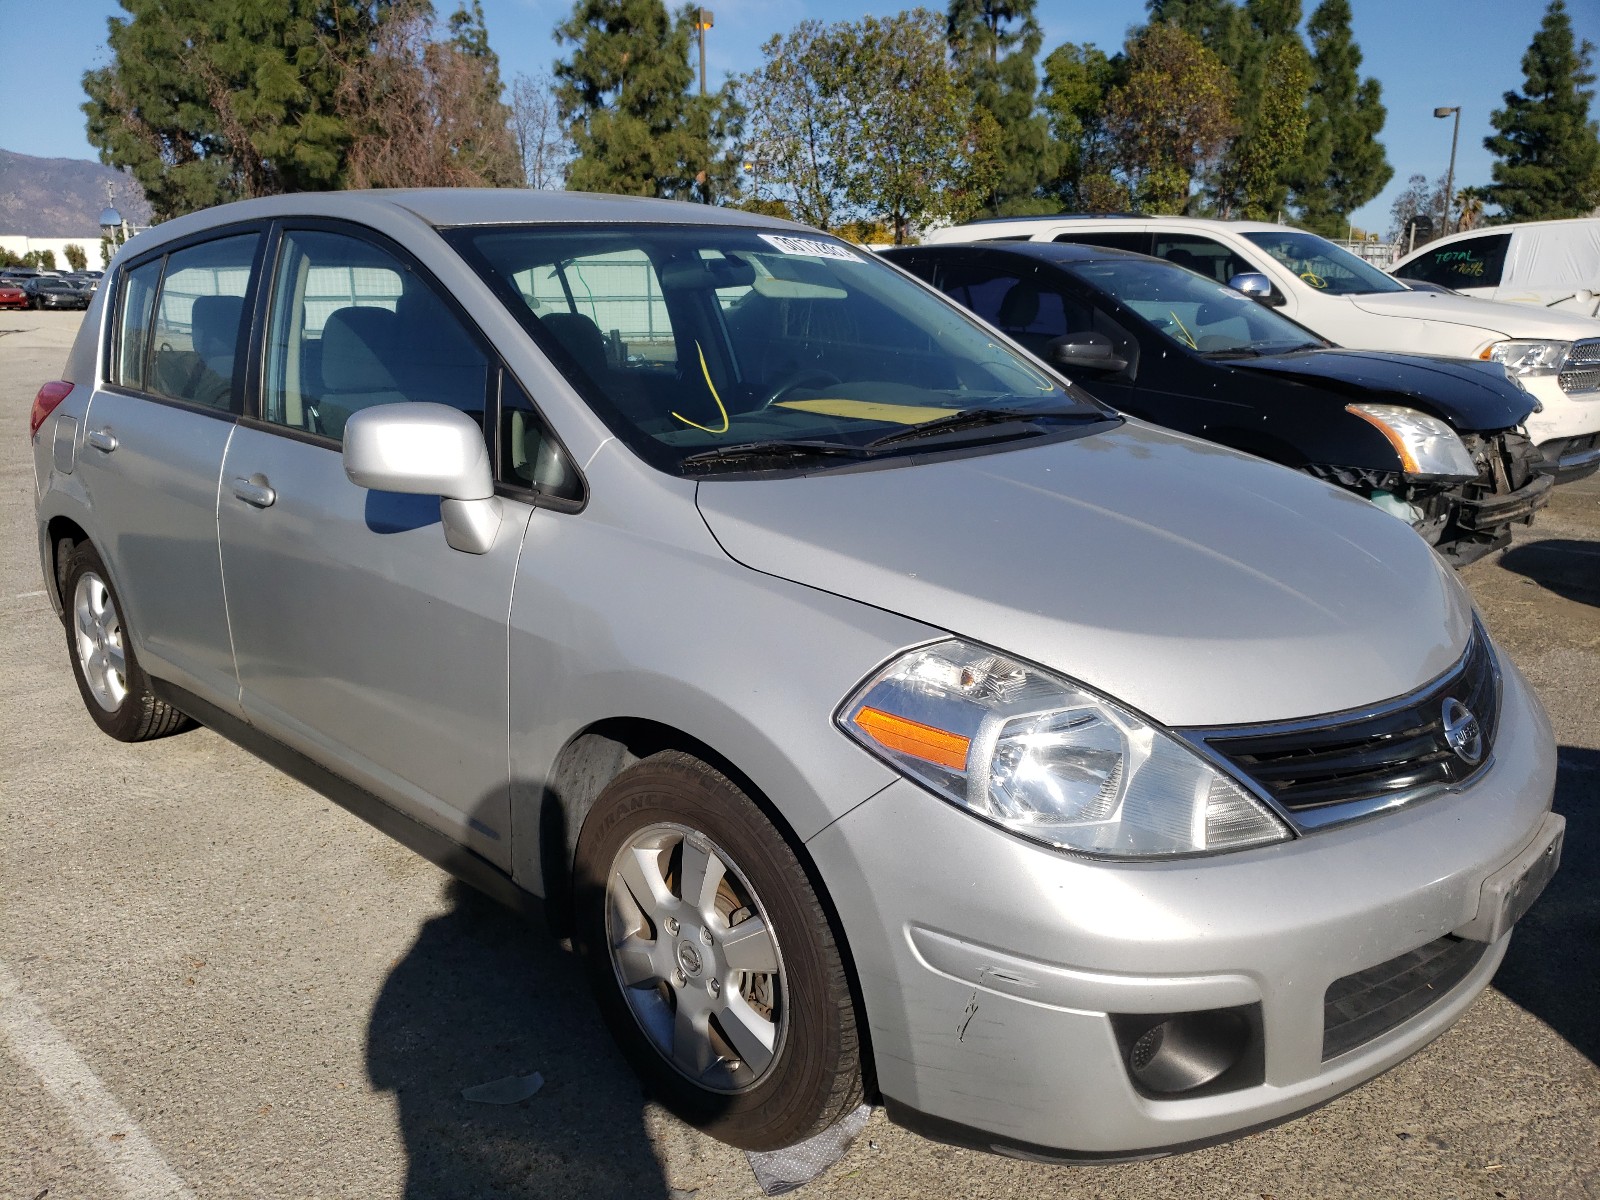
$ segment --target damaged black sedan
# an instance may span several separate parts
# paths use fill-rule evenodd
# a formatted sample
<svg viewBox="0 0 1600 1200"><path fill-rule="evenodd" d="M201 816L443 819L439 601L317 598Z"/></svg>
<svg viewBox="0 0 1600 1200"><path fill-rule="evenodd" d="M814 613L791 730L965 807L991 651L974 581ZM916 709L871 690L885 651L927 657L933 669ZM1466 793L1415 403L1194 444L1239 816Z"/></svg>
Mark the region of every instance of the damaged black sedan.
<svg viewBox="0 0 1600 1200"><path fill-rule="evenodd" d="M1548 502L1553 482L1522 426L1536 403L1499 364L1425 356L1339 349L1297 323L1181 265L1111 249L1056 243L992 243L888 250L884 257L928 281L1107 403L1134 416L1273 460L1350 489L1406 522L1458 567L1509 544L1513 525L1527 522Z"/></svg>

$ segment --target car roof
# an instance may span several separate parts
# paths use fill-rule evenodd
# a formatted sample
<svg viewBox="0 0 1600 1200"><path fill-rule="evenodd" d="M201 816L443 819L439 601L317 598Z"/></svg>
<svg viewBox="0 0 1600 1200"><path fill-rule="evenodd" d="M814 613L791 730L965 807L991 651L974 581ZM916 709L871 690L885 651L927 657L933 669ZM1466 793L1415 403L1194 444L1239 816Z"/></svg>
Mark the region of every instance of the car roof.
<svg viewBox="0 0 1600 1200"><path fill-rule="evenodd" d="M559 192L512 188L498 189L437 188L433 189L384 189L302 193L257 198L216 206L162 223L159 238L144 233L134 240L142 247L234 222L285 217L370 218L377 215L402 216L437 228L528 223L636 223L753 226L814 232L806 225L740 210L684 201L575 192Z"/></svg>
<svg viewBox="0 0 1600 1200"><path fill-rule="evenodd" d="M1198 230L1231 231L1239 233L1262 232L1309 232L1294 226L1262 221L1234 220L1167 215L1125 213L1107 214L1083 214L1065 213L1052 216L1035 216L987 219L951 227L941 232L953 233L969 229L982 229L986 237L1000 237L998 230L1012 225L1020 232L1031 231L1039 227L1060 224L1102 225L1111 222L1121 222L1185 227Z"/></svg>
<svg viewBox="0 0 1600 1200"><path fill-rule="evenodd" d="M943 243L924 246L887 248L882 254L892 261L911 252L934 253L944 256L977 252L987 255L1006 255L1038 261L1065 264L1116 259L1136 259L1153 262L1165 262L1146 255L1114 248L1063 242L1037 242L998 240L966 243Z"/></svg>

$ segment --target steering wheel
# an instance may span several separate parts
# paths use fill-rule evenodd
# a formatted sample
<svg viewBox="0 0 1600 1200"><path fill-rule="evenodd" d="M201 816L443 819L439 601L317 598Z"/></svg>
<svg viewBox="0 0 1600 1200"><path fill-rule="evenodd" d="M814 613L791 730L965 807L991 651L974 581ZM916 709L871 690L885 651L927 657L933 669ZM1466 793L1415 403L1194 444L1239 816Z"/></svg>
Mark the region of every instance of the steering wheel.
<svg viewBox="0 0 1600 1200"><path fill-rule="evenodd" d="M843 383L839 377L825 370L817 368L809 368L795 372L770 389L761 403L762 408L770 407L781 402L783 398L796 389L809 386L837 385Z"/></svg>

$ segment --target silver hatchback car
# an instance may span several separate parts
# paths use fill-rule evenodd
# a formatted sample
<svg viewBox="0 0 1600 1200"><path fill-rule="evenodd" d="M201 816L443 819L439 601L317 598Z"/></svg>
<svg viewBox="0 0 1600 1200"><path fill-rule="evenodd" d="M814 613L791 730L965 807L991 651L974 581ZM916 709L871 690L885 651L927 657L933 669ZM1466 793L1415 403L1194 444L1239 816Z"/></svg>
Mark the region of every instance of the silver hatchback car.
<svg viewBox="0 0 1600 1200"><path fill-rule="evenodd" d="M793 1144L870 1098L901 1123L942 1139L1048 1160L1151 1158L1302 1113L1390 1067L1442 1032L1485 986L1560 855L1552 731L1528 684L1485 634L1455 574L1405 525L1345 492L1260 460L1120 418L916 280L832 238L786 222L688 204L530 192L397 191L283 197L231 205L165 223L125 247L95 299L61 380L41 390L32 414L40 553L88 713L112 737L139 741L203 723L300 777L469 880L571 932L614 1033L657 1096L712 1134L748 1149Z"/></svg>

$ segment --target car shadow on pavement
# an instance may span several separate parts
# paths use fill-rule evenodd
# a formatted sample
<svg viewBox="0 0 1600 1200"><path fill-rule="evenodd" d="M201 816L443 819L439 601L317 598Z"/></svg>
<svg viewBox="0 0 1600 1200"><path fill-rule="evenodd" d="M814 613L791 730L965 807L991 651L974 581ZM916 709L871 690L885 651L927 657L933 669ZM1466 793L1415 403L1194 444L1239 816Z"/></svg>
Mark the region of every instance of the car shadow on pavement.
<svg viewBox="0 0 1600 1200"><path fill-rule="evenodd" d="M377 999L368 1025L367 1070L373 1087L395 1093L408 1158L406 1200L478 1197L612 1197L665 1198L669 1190L644 1129L640 1088L601 1022L579 962L540 927L457 881L449 883L450 910L426 922L409 952L394 966ZM461 1092L484 1082L540 1072L545 1083L531 1098L505 1106L468 1102Z"/></svg>
<svg viewBox="0 0 1600 1200"><path fill-rule="evenodd" d="M1547 590L1574 601L1600 607L1600 555L1594 542L1564 539L1548 539L1512 547L1501 557L1500 565L1533 581Z"/></svg>
<svg viewBox="0 0 1600 1200"><path fill-rule="evenodd" d="M1516 928L1506 957L1494 980L1495 987L1524 1010L1536 1016L1596 1064L1600 1064L1600 751L1563 745L1558 749L1558 774L1554 808L1568 820L1559 870L1541 897Z"/></svg>

